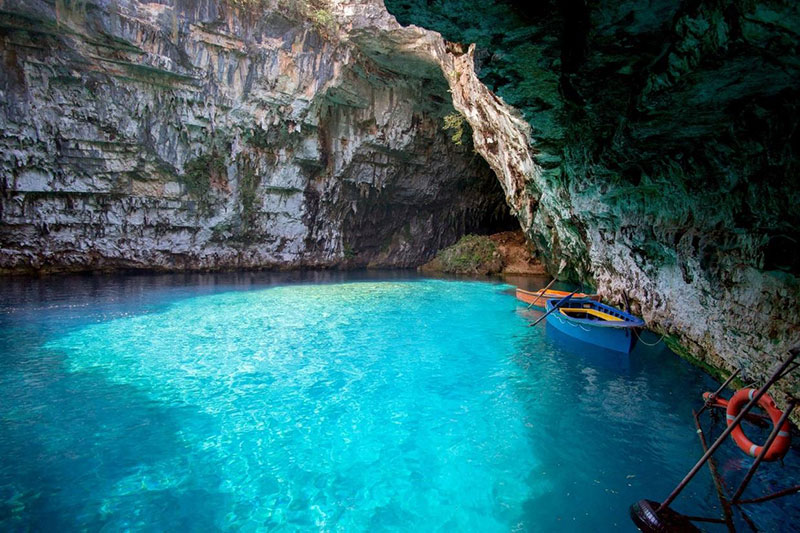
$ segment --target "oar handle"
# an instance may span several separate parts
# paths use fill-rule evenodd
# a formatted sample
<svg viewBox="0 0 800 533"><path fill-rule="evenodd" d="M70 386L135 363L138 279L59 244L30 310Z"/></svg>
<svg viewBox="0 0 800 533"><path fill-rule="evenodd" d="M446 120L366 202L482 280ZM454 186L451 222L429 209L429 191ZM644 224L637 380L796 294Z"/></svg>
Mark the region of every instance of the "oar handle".
<svg viewBox="0 0 800 533"><path fill-rule="evenodd" d="M539 292L536 297L531 303L528 307L529 310L547 291L557 280L554 276L553 280L550 281L546 287Z"/></svg>
<svg viewBox="0 0 800 533"><path fill-rule="evenodd" d="M580 290L576 289L568 295L564 297L555 304L552 309L551 309L533 323L529 324L529 328L535 326L543 320L550 314L559 308L561 304L570 298Z"/></svg>

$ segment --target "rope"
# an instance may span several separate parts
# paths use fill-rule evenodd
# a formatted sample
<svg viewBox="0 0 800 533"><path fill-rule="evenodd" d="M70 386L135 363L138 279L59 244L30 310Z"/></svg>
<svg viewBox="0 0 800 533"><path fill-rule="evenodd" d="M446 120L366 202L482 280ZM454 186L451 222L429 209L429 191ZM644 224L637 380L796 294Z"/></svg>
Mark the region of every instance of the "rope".
<svg viewBox="0 0 800 533"><path fill-rule="evenodd" d="M640 342L645 345L651 347L653 347L657 345L661 342L663 341L664 337L663 333L658 340L654 343L649 343L643 340L641 336L639 334L637 329L634 329L634 332Z"/></svg>

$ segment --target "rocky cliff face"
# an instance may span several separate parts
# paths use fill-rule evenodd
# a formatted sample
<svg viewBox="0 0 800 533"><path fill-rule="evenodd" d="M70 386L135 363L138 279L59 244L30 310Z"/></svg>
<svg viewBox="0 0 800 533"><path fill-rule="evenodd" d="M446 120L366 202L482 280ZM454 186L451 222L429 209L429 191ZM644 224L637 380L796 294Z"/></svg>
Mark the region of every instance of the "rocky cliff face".
<svg viewBox="0 0 800 533"><path fill-rule="evenodd" d="M422 58L403 49L425 32L402 31L376 1L362 9L357 3L187 0L161 1L5 0L0 7L0 133L0 272L126 267L157 269L324 266L410 266L420 264L465 233L505 228L512 224L500 187L485 162L465 143L457 145L443 129L443 117L453 112L444 77L430 54ZM391 38L391 28L406 37Z"/></svg>
<svg viewBox="0 0 800 533"><path fill-rule="evenodd" d="M800 9L795 1L687 2L543 2L514 8L504 1L479 5L457 0L436 4L411 0L389 0L386 5L402 20L442 31L447 40L478 43L478 48L452 45L454 68L450 80L456 107L473 126L475 146L501 178L510 205L554 274L595 284L603 295L620 303L623 291L630 297L637 312L676 349L721 369L741 368L748 379L763 379L769 368L800 336L800 220L796 206L800 197L797 149ZM479 77L506 100L500 101L479 84ZM797 378L783 388L799 393ZM519 107L521 114L510 111L507 101Z"/></svg>

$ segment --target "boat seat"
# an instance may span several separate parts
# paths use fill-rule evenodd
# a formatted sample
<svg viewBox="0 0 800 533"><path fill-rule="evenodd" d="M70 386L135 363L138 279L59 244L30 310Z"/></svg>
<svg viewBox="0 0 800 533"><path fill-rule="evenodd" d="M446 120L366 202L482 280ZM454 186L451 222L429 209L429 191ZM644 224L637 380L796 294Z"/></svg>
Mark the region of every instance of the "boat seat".
<svg viewBox="0 0 800 533"><path fill-rule="evenodd" d="M622 319L601 311L591 308L561 308L560 310L562 314L576 318L585 318L589 319L594 318L607 321L623 321ZM588 315L584 317L575 316L579 314Z"/></svg>

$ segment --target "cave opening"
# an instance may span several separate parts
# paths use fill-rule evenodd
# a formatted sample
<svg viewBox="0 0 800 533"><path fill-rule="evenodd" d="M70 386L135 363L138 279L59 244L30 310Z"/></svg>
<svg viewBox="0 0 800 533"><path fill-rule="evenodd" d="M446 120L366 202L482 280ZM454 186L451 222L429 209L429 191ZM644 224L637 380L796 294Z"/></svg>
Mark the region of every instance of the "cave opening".
<svg viewBox="0 0 800 533"><path fill-rule="evenodd" d="M510 231L520 231L519 221L511 212L498 178L483 158L473 153L471 147L453 147L448 139L436 145L441 152L431 158L420 145L403 154L395 154L381 162L381 170L391 169L380 191L352 178L365 172L362 162L343 173L346 177L340 192L352 207L344 217L342 227L343 249L348 266L393 267L415 267L432 259L440 250L453 244L466 235L489 235Z"/></svg>

